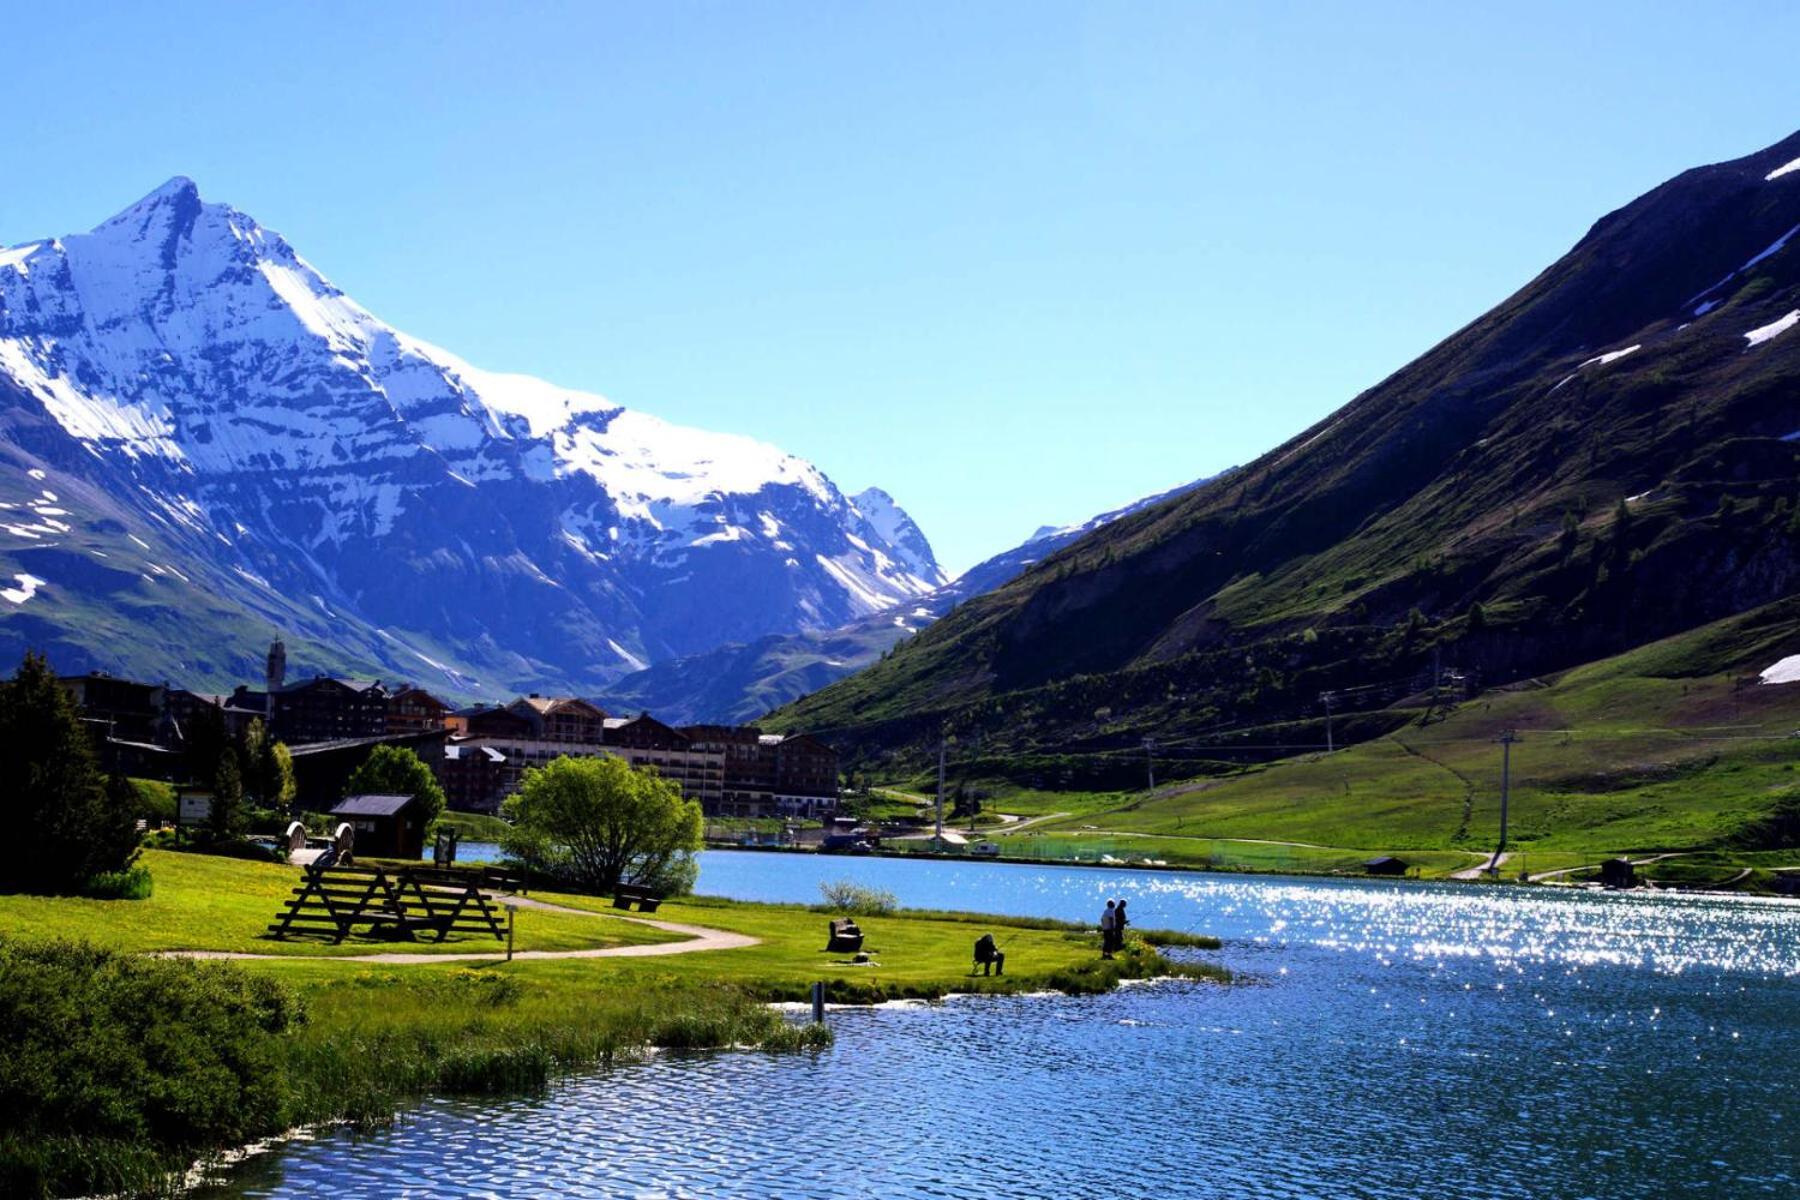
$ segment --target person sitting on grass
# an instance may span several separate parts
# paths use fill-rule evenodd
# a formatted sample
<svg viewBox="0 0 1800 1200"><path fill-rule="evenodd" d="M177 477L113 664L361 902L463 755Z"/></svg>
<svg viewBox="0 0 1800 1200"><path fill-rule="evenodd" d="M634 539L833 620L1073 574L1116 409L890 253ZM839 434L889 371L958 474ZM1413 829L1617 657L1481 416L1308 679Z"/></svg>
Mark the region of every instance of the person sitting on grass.
<svg viewBox="0 0 1800 1200"><path fill-rule="evenodd" d="M1003 975L1005 955L998 947L991 933L985 933L974 943L974 959L976 964L982 967L982 975L992 974Z"/></svg>

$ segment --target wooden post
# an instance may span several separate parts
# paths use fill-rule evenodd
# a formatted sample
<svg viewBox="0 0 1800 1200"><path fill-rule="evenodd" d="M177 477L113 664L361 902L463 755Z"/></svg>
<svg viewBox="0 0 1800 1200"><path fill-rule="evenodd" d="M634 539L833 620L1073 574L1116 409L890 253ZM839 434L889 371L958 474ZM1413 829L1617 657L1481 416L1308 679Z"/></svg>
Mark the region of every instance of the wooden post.
<svg viewBox="0 0 1800 1200"><path fill-rule="evenodd" d="M507 937L507 962L512 961L514 950L514 929L516 910L513 906L508 906Z"/></svg>
<svg viewBox="0 0 1800 1200"><path fill-rule="evenodd" d="M811 996L813 1019L814 1023L824 1023L824 985L822 981L811 984Z"/></svg>

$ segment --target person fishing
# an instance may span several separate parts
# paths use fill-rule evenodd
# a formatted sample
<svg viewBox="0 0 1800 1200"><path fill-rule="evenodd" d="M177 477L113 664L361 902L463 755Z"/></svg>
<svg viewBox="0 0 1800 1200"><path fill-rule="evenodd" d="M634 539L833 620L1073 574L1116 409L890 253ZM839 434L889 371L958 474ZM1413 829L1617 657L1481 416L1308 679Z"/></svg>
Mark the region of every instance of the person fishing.
<svg viewBox="0 0 1800 1200"><path fill-rule="evenodd" d="M1101 940L1102 957L1108 959L1113 957L1115 935L1117 928L1117 920L1116 901L1108 900L1099 920Z"/></svg>
<svg viewBox="0 0 1800 1200"><path fill-rule="evenodd" d="M976 964L981 966L983 975L989 974L1004 975L1005 953L1000 949L991 933L984 933L974 944L974 959Z"/></svg>
<svg viewBox="0 0 1800 1200"><path fill-rule="evenodd" d="M1117 903L1114 916L1114 951L1123 951L1125 944L1126 930L1128 923L1126 900L1120 899Z"/></svg>

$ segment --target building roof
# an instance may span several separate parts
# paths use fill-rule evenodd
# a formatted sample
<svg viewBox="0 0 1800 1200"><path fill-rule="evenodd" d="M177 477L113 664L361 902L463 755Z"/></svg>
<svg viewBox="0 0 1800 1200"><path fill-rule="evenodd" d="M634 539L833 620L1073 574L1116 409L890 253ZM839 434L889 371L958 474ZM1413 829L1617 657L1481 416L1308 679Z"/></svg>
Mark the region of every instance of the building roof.
<svg viewBox="0 0 1800 1200"><path fill-rule="evenodd" d="M445 749L445 759L455 761L459 761L466 757L473 759L478 756L485 756L490 762L499 763L506 761L506 756L497 749L478 741L464 741L449 743Z"/></svg>
<svg viewBox="0 0 1800 1200"><path fill-rule="evenodd" d="M347 797L330 810L331 815L348 816L394 816L416 801L412 794L362 794Z"/></svg>
<svg viewBox="0 0 1800 1200"><path fill-rule="evenodd" d="M412 685L407 685L392 694L389 701L396 703L404 699L411 699L423 702L428 708L432 708L438 711L449 711L449 705L431 693L422 688Z"/></svg>
<svg viewBox="0 0 1800 1200"><path fill-rule="evenodd" d="M570 709L576 710L595 717L605 717L603 711L590 703L577 697L549 697L533 694L516 700L511 707L526 706L542 715L549 715Z"/></svg>
<svg viewBox="0 0 1800 1200"><path fill-rule="evenodd" d="M450 732L447 728L440 728L414 732L296 744L289 747L291 757L298 758L384 744L409 747L427 746L447 739Z"/></svg>

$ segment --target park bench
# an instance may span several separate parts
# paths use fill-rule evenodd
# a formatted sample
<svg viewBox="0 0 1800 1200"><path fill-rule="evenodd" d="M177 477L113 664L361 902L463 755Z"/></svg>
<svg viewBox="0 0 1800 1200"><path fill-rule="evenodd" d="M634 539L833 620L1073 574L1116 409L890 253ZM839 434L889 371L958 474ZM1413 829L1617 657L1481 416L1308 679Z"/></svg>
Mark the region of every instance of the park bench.
<svg viewBox="0 0 1800 1200"><path fill-rule="evenodd" d="M507 931L496 904L483 891L485 879L481 873L428 868L330 865L309 867L267 932L278 939L293 935L326 936L339 944L360 926L372 935L416 940L419 933L433 934L440 943L452 934L489 934L504 942Z"/></svg>
<svg viewBox="0 0 1800 1200"><path fill-rule="evenodd" d="M613 907L629 911L635 902L640 912L653 912L657 910L663 898L661 893L651 889L636 885L619 884L614 888Z"/></svg>
<svg viewBox="0 0 1800 1200"><path fill-rule="evenodd" d="M834 953L854 953L861 950L863 943L863 934L853 918L829 920L828 944L824 951Z"/></svg>

